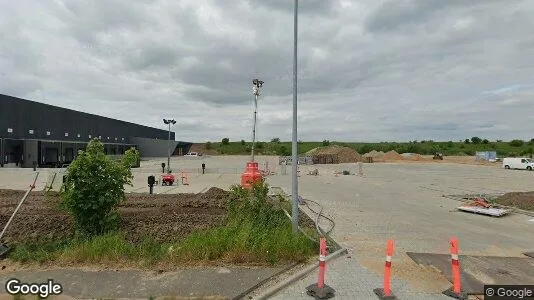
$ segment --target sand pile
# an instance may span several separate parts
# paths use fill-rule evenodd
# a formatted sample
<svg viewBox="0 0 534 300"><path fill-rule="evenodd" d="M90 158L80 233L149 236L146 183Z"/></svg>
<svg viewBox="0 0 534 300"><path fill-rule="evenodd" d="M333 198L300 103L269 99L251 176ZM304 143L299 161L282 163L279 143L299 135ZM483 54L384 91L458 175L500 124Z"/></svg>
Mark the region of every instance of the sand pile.
<svg viewBox="0 0 534 300"><path fill-rule="evenodd" d="M425 160L425 159L422 155L415 153L413 153L410 157L411 160L418 161Z"/></svg>
<svg viewBox="0 0 534 300"><path fill-rule="evenodd" d="M402 160L405 158L394 150L391 150L383 155L382 158L384 160L390 160L388 161L395 160Z"/></svg>
<svg viewBox="0 0 534 300"><path fill-rule="evenodd" d="M333 146L319 147L307 152L307 154L313 157L318 158L324 158L328 156L331 158L330 161L325 163L349 163L358 162L362 160L362 156L353 148L336 145L331 145Z"/></svg>
<svg viewBox="0 0 534 300"><path fill-rule="evenodd" d="M362 157L372 157L374 159L380 159L386 154L382 151L379 151L373 150L369 152L363 155L365 156Z"/></svg>

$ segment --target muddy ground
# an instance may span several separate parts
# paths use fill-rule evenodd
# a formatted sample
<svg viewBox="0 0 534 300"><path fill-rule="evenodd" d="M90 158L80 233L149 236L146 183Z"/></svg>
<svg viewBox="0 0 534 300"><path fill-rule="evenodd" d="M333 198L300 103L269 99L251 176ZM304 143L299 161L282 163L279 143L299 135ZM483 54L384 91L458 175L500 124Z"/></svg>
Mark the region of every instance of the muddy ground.
<svg viewBox="0 0 534 300"><path fill-rule="evenodd" d="M125 233L127 241L137 242L144 236L150 236L160 242L170 242L182 240L194 231L223 225L227 214L227 202L231 193L219 188L213 187L203 193L195 194L158 194L126 193L126 199L119 207L121 218L120 230ZM46 195L41 191L35 191L30 194L23 204L6 232L2 242L9 244L44 242L55 241L72 238L75 232L73 219L64 211L59 208L60 197L58 193L51 192ZM0 190L0 230L2 230L26 191L8 190ZM314 222L305 214L301 212L299 222L302 227L316 228Z"/></svg>
<svg viewBox="0 0 534 300"><path fill-rule="evenodd" d="M120 227L130 241L136 242L144 235L149 235L160 241L174 241L179 240L196 230L222 225L226 216L226 203L230 193L218 188L212 188L201 194L160 194L156 195L142 194L126 194L126 200L118 207L122 218ZM72 237L74 233L74 224L72 218L58 207L60 199L58 193L51 193L45 196L44 192L37 191L30 194L21 207L5 234L3 241L8 244L15 244L23 242L50 241ZM12 190L0 190L0 225L2 230L25 192Z"/></svg>
<svg viewBox="0 0 534 300"><path fill-rule="evenodd" d="M520 209L534 211L534 191L529 192L515 192L507 193L494 200L501 205L516 207Z"/></svg>

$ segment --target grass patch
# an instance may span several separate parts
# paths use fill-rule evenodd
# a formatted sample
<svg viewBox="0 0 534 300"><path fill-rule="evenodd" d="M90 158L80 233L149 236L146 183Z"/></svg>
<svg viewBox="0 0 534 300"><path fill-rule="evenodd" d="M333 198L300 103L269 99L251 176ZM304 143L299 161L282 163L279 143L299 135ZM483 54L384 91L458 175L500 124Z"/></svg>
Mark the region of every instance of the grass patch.
<svg viewBox="0 0 534 300"><path fill-rule="evenodd" d="M291 221L284 213L282 209L268 198L268 186L262 183L250 191L237 186L232 187L232 196L229 200L227 221L225 225L193 233L180 242L170 243L162 243L148 237L135 244L128 242L123 233L116 232L103 235L57 242L26 245L17 245L10 255L11 259L21 262L36 262L43 263L52 261L77 264L90 263L116 263L129 262L141 266L151 266L157 263L193 263L217 261L239 264L272 265L282 262L300 262L306 260L317 252L317 242L312 241L301 233L293 235Z"/></svg>

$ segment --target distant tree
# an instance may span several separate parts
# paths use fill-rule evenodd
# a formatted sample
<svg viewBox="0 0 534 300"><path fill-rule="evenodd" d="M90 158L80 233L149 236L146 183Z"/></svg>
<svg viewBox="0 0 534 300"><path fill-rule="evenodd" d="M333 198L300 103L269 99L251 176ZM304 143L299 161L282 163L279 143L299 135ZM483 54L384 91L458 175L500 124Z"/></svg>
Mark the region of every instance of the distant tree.
<svg viewBox="0 0 534 300"><path fill-rule="evenodd" d="M470 139L465 139L464 142L466 144L470 144Z"/></svg>
<svg viewBox="0 0 534 300"><path fill-rule="evenodd" d="M364 154L369 152L373 150L371 146L366 144L362 146L358 149L358 151L360 154Z"/></svg>
<svg viewBox="0 0 534 300"><path fill-rule="evenodd" d="M478 137L474 136L476 137L472 137L471 140L471 142L474 144L480 144L482 141L482 139Z"/></svg>
<svg viewBox="0 0 534 300"><path fill-rule="evenodd" d="M222 145L228 145L229 143L229 138L223 138L222 141Z"/></svg>
<svg viewBox="0 0 534 300"><path fill-rule="evenodd" d="M509 144L510 146L515 147L520 147L524 145L524 141L519 139L516 139L512 140Z"/></svg>
<svg viewBox="0 0 534 300"><path fill-rule="evenodd" d="M420 140L422 141L419 143L423 144L427 142L425 140Z"/></svg>
<svg viewBox="0 0 534 300"><path fill-rule="evenodd" d="M447 144L447 148L453 148L454 146L454 142L452 141L448 141Z"/></svg>
<svg viewBox="0 0 534 300"><path fill-rule="evenodd" d="M273 138L272 140L271 138L271 143L280 143L280 138Z"/></svg>
<svg viewBox="0 0 534 300"><path fill-rule="evenodd" d="M323 140L322 145L325 146L329 146L330 145L330 141L328 140Z"/></svg>
<svg viewBox="0 0 534 300"><path fill-rule="evenodd" d="M416 153L421 154L422 150L421 146L418 144L410 144L407 149L408 153Z"/></svg>
<svg viewBox="0 0 534 300"><path fill-rule="evenodd" d="M483 139L482 143L485 144L489 144L489 140L487 139Z"/></svg>
<svg viewBox="0 0 534 300"><path fill-rule="evenodd" d="M247 144L244 142L246 141L242 139L241 141L241 145L245 146L243 145Z"/></svg>
<svg viewBox="0 0 534 300"><path fill-rule="evenodd" d="M503 142L503 140L499 139L497 139L496 142L499 143Z"/></svg>
<svg viewBox="0 0 534 300"><path fill-rule="evenodd" d="M212 146L211 142L208 141L207 143L206 141L205 148L208 150L212 149Z"/></svg>

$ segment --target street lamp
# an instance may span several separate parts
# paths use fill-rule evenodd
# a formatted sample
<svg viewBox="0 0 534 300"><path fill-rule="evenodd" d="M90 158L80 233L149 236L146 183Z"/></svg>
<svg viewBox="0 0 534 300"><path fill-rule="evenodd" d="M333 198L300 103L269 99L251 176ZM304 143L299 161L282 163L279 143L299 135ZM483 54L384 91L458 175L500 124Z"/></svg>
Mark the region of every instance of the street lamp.
<svg viewBox="0 0 534 300"><path fill-rule="evenodd" d="M254 106L253 127L252 137L251 158L251 162L254 162L254 150L255 146L256 130L257 110L257 101L260 94L260 89L262 86L264 82L258 79L253 79L253 93L255 97L254 100Z"/></svg>
<svg viewBox="0 0 534 300"><path fill-rule="evenodd" d="M171 174L170 163L171 150L170 143L170 126L176 124L176 121L173 119L163 119L163 122L168 125L168 156L167 169L167 173Z"/></svg>
<svg viewBox="0 0 534 300"><path fill-rule="evenodd" d="M293 70L293 113L292 148L292 230L295 235L298 231L298 219L299 215L298 210L298 178L297 173L298 169L297 126L297 49L298 27L298 0L294 0L294 47Z"/></svg>

